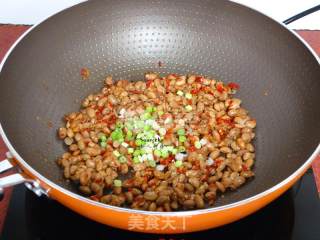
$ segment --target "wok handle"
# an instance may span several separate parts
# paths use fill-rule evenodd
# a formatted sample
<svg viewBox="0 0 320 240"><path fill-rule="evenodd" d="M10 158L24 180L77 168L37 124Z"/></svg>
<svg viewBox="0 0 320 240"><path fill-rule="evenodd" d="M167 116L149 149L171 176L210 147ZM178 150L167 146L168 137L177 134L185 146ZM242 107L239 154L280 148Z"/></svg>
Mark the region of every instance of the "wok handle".
<svg viewBox="0 0 320 240"><path fill-rule="evenodd" d="M10 175L0 178L0 201L3 199L4 195L4 188L9 187L23 183L25 183L25 186L39 196L44 195L48 195L49 190L46 190L41 187L38 181L32 179L26 178L23 174L17 173L15 173ZM0 173L2 173L8 170L13 168L14 166L8 159L4 159L6 160L0 161ZM11 154L7 154L8 157Z"/></svg>
<svg viewBox="0 0 320 240"><path fill-rule="evenodd" d="M4 195L4 188L7 187L13 186L19 184L23 182L25 182L26 179L20 174L18 173L16 173L14 174L0 178L0 201L3 199ZM7 159L6 159L0 162L0 173L4 172L14 167L12 163Z"/></svg>
<svg viewBox="0 0 320 240"><path fill-rule="evenodd" d="M312 13L320 10L320 4L311 8L301 12L289 18L284 21L282 22L287 25L295 21L308 15Z"/></svg>

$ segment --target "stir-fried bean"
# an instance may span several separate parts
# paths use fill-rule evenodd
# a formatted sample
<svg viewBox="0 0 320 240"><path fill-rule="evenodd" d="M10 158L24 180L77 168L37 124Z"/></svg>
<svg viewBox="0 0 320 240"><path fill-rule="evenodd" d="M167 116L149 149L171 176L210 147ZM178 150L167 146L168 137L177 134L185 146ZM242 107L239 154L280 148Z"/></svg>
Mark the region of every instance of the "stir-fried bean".
<svg viewBox="0 0 320 240"><path fill-rule="evenodd" d="M99 93L91 94L84 99L79 111L65 115L65 126L58 129L58 136L69 149L58 159L58 163L63 169L63 176L78 184L79 191L88 196L93 200L112 205L151 211L172 211L204 208L209 205L213 205L217 197L223 192L236 189L245 183L247 179L254 176L252 170L255 160L255 149L252 143L255 136L254 130L256 122L241 105L241 99L233 97L238 87L236 83L225 84L220 81L196 75L185 76L173 74L163 77L155 73L147 73L144 81L130 82L126 80L113 81L112 77L106 77L104 86Z"/></svg>

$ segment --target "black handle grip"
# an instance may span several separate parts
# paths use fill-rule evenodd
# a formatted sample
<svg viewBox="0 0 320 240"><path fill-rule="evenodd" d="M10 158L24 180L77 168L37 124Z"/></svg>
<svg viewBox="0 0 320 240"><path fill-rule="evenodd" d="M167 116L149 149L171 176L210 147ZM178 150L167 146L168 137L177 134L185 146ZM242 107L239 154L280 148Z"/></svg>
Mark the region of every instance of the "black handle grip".
<svg viewBox="0 0 320 240"><path fill-rule="evenodd" d="M320 10L320 5L318 5L316 6L311 8L297 14L289 18L282 22L285 24L286 24L286 25L291 23L299 19L312 13Z"/></svg>

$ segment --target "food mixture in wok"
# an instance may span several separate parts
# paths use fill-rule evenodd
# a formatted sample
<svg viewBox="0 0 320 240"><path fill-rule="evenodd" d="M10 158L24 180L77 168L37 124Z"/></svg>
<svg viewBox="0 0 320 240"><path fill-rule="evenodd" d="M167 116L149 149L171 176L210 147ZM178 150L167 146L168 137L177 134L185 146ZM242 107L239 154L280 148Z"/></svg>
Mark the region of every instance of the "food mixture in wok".
<svg viewBox="0 0 320 240"><path fill-rule="evenodd" d="M223 82L196 75L185 76L174 74L162 77L154 73L147 73L144 81L131 82L126 80L113 81L111 77L106 78L104 87L100 91L85 98L80 111L71 113L65 116L66 125L58 130L58 134L68 148L58 162L64 170L64 177L78 183L80 191L94 200L117 206L125 206L135 209L154 211L171 211L187 209L198 209L213 205L218 195L230 189L234 190L245 183L247 179L254 176L252 169L255 157L255 149L251 142L255 136L256 121L249 116L247 110L241 107L241 100L233 97L239 86L234 83L224 84Z"/></svg>

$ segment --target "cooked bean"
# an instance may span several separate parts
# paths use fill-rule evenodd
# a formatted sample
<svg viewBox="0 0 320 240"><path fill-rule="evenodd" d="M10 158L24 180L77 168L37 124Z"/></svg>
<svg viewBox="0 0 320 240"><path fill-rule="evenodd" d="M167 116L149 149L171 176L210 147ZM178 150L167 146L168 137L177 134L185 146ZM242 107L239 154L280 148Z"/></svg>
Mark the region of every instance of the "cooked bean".
<svg viewBox="0 0 320 240"><path fill-rule="evenodd" d="M198 195L195 195L194 200L197 208L204 208L205 206L205 205L204 201L202 197Z"/></svg>
<svg viewBox="0 0 320 240"><path fill-rule="evenodd" d="M252 144L251 143L247 143L249 144L246 144L246 149L251 152L254 152L254 148Z"/></svg>
<svg viewBox="0 0 320 240"><path fill-rule="evenodd" d="M246 126L249 128L255 128L256 126L256 121L254 120L250 120L246 122Z"/></svg>
<svg viewBox="0 0 320 240"><path fill-rule="evenodd" d="M153 202L149 205L149 209L147 210L151 211L155 211L157 208L157 206L155 202Z"/></svg>
<svg viewBox="0 0 320 240"><path fill-rule="evenodd" d="M73 143L73 139L68 137L67 137L64 139L64 143L69 146Z"/></svg>
<svg viewBox="0 0 320 240"><path fill-rule="evenodd" d="M205 194L206 199L211 200L215 200L216 198L216 192L210 191Z"/></svg>
<svg viewBox="0 0 320 240"><path fill-rule="evenodd" d="M185 200L183 203L183 206L188 209L190 209L194 208L195 204L195 201L191 199L187 199L189 200Z"/></svg>
<svg viewBox="0 0 320 240"><path fill-rule="evenodd" d="M113 193L117 195L121 194L122 190L122 188L120 187L114 187L113 189Z"/></svg>
<svg viewBox="0 0 320 240"><path fill-rule="evenodd" d="M87 186L80 186L79 189L81 192L87 195L91 194L91 188Z"/></svg>
<svg viewBox="0 0 320 240"><path fill-rule="evenodd" d="M84 186L88 185L89 181L89 180L91 176L89 173L90 172L83 171L80 175L80 181L81 185L85 185Z"/></svg>
<svg viewBox="0 0 320 240"><path fill-rule="evenodd" d="M223 153L230 153L233 151L228 147L223 147L219 149L221 150L220 151Z"/></svg>
<svg viewBox="0 0 320 240"><path fill-rule="evenodd" d="M207 77L192 75L187 76L172 74L162 77L155 73L146 73L144 81L130 82L126 80L113 81L111 76L105 79L105 84L100 92L89 95L82 101L82 107L79 112L72 112L65 116L65 125L58 129L58 136L68 146L67 150L57 162L64 170L64 177L79 183L79 191L87 195L95 195L100 202L116 206L127 205L134 209L154 211L172 211L184 209L199 209L215 203L217 191L224 192L228 189L236 189L245 183L247 179L253 177L254 173L250 169L254 166L255 150L252 141L255 136L256 121L250 117L247 110L241 107L241 100L233 96L235 89ZM172 154L170 149L159 157L152 139L155 135L162 137L157 140L161 151L163 145L167 148L182 149L183 153Z"/></svg>
<svg viewBox="0 0 320 240"><path fill-rule="evenodd" d="M216 149L210 153L210 158L212 159L216 159L218 156L219 158L220 152L218 149Z"/></svg>
<svg viewBox="0 0 320 240"><path fill-rule="evenodd" d="M119 102L118 101L115 97L116 96L110 95L108 96L108 100L111 104L115 105Z"/></svg>
<svg viewBox="0 0 320 240"><path fill-rule="evenodd" d="M193 185L192 185L188 183L186 183L184 188L186 188L184 189L190 192L193 192L194 190L194 189Z"/></svg>
<svg viewBox="0 0 320 240"><path fill-rule="evenodd" d="M156 192L145 192L144 194L144 198L147 200L153 201L157 199L158 195L157 196Z"/></svg>
<svg viewBox="0 0 320 240"><path fill-rule="evenodd" d="M154 80L158 77L157 74L153 73L147 73L146 75L145 73L145 78L148 80Z"/></svg>
<svg viewBox="0 0 320 240"><path fill-rule="evenodd" d="M91 183L90 187L93 192L98 193L101 191L101 186L98 184L94 182L92 183Z"/></svg>
<svg viewBox="0 0 320 240"><path fill-rule="evenodd" d="M169 196L159 196L156 201L156 204L159 205L163 205L165 203L170 201L170 200Z"/></svg>
<svg viewBox="0 0 320 240"><path fill-rule="evenodd" d="M91 156L95 156L99 155L101 151L100 150L99 148L87 147L85 150L87 151L85 152Z"/></svg>
<svg viewBox="0 0 320 240"><path fill-rule="evenodd" d="M69 150L73 152L77 150L78 150L78 145L76 144L72 144L69 146Z"/></svg>
<svg viewBox="0 0 320 240"><path fill-rule="evenodd" d="M95 110L91 108L87 108L86 111L87 114L90 118L94 118L96 116L95 111Z"/></svg>
<svg viewBox="0 0 320 240"><path fill-rule="evenodd" d="M114 84L113 83L112 77L111 76L107 76L109 77L106 77L105 82L105 84L110 85Z"/></svg>
<svg viewBox="0 0 320 240"><path fill-rule="evenodd" d="M221 183L217 181L216 184L216 185L221 192L225 192L225 190L226 190L224 185Z"/></svg>
<svg viewBox="0 0 320 240"><path fill-rule="evenodd" d="M86 161L86 166L89 168L95 168L95 162L94 161L89 159L89 160Z"/></svg>
<svg viewBox="0 0 320 240"><path fill-rule="evenodd" d="M253 165L254 164L254 160L252 159L248 159L245 163L246 167L250 169Z"/></svg>
<svg viewBox="0 0 320 240"><path fill-rule="evenodd" d="M151 91L149 91L146 93L147 97L152 99L156 98L156 96L155 92Z"/></svg>
<svg viewBox="0 0 320 240"><path fill-rule="evenodd" d="M65 128L59 128L58 132L59 138L64 139L67 135L67 129Z"/></svg>
<svg viewBox="0 0 320 240"><path fill-rule="evenodd" d="M189 177L189 182L193 187L197 189L198 187L199 189L200 183L200 182L198 178L194 177L190 178Z"/></svg>

